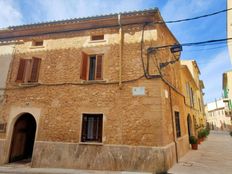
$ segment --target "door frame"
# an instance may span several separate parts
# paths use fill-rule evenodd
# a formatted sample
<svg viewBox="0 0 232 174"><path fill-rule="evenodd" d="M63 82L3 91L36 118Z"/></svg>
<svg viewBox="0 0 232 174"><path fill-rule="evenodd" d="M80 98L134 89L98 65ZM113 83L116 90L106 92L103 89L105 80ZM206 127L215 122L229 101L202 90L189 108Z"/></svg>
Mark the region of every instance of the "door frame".
<svg viewBox="0 0 232 174"><path fill-rule="evenodd" d="M32 114L28 113L22 113L24 114L20 114L20 116L18 116L13 125L13 129L11 138L10 145L9 157L8 161L9 163L14 162L20 161L21 160L12 161L12 156L13 150L13 146L15 146L14 141L16 133L17 135L16 128L18 121L21 121L22 117L25 117L26 127L25 126L26 130L28 127L28 123L31 124L33 123L35 127L33 128L34 130L34 134L32 135L34 140L33 141L33 145L31 153L31 159L33 154L34 148L36 135L37 125L35 117ZM26 132L26 136L25 143L28 143L28 139L27 135L28 135ZM26 155L26 152L25 152L23 153L22 154L22 155ZM27 145L23 145L24 146L23 148L27 147L25 146ZM28 121L27 119L28 116Z"/></svg>
<svg viewBox="0 0 232 174"><path fill-rule="evenodd" d="M35 133L35 138L33 152L32 156L32 160L33 162L34 150L37 138L39 125L39 120L41 112L41 109L39 108L27 107L29 108L13 107L10 112L9 115L7 127L6 143L5 150L6 153L5 154L4 163L9 163L11 147L12 138L13 136L14 126L19 117L26 113L31 114L34 118L36 122L36 126L37 126Z"/></svg>

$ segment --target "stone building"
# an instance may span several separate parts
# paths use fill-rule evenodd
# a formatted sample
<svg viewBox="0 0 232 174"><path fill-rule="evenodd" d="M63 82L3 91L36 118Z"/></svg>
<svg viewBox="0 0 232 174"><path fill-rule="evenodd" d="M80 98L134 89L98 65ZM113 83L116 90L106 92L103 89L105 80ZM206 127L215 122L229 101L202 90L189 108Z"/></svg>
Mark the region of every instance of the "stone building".
<svg viewBox="0 0 232 174"><path fill-rule="evenodd" d="M106 170L115 170L161 172L167 171L177 160L187 152L189 148L185 97L182 92L180 53L172 53L170 47L159 47L165 45L176 45L178 42L163 21L158 9L148 10L52 22L9 27L0 31L1 50L0 55L1 66L0 71L5 73L1 85L0 142L0 164L26 159L31 159L31 167L55 167Z"/></svg>

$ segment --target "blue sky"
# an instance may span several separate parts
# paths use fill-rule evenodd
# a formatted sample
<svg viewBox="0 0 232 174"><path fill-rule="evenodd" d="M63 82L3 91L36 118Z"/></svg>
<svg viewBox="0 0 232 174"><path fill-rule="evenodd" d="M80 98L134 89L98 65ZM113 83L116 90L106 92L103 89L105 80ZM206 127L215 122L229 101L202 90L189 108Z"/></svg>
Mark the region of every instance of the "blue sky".
<svg viewBox="0 0 232 174"><path fill-rule="evenodd" d="M192 17L210 13L221 10L226 8L226 0L0 0L0 28L15 25L25 24L39 22L72 18L89 16L119 12L152 8L158 7L164 20L173 20ZM214 46L208 47L184 47L181 57L183 59L194 59L197 61L201 71L201 77L205 84L205 94L204 98L206 102L212 101L216 98L221 97L222 91L222 72L232 69L226 45ZM226 12L215 16L193 21L168 25L180 43L193 42L222 38L226 38ZM220 47L215 49L214 47Z"/></svg>

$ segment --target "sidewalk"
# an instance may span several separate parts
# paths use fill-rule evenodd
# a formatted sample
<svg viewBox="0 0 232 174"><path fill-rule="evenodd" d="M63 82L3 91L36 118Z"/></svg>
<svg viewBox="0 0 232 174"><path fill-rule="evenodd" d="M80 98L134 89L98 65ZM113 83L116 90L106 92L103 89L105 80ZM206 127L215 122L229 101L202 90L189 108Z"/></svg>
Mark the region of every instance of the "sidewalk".
<svg viewBox="0 0 232 174"><path fill-rule="evenodd" d="M188 153L182 158L180 159L179 163L174 165L168 172L168 173L173 174L232 174L232 138L228 133L222 132L213 132L212 130L209 136L206 141L205 141L198 146L198 151L192 150Z"/></svg>
<svg viewBox="0 0 232 174"><path fill-rule="evenodd" d="M151 173L139 172L135 172L117 171L105 171L87 170L83 170L69 169L51 168L32 168L28 165L22 164L12 164L8 165L0 166L0 174L149 174Z"/></svg>

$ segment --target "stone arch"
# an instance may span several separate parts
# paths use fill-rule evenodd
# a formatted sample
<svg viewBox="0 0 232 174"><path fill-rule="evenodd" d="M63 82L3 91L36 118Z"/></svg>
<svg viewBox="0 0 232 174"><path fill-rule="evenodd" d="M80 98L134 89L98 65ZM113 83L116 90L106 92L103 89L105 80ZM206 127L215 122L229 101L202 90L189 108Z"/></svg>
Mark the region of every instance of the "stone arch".
<svg viewBox="0 0 232 174"><path fill-rule="evenodd" d="M33 115L29 113L21 113L16 117L14 122L13 125L13 132L11 138L10 150L9 157L9 162L13 162L23 160L30 161L32 157L35 139L37 124L35 119Z"/></svg>

